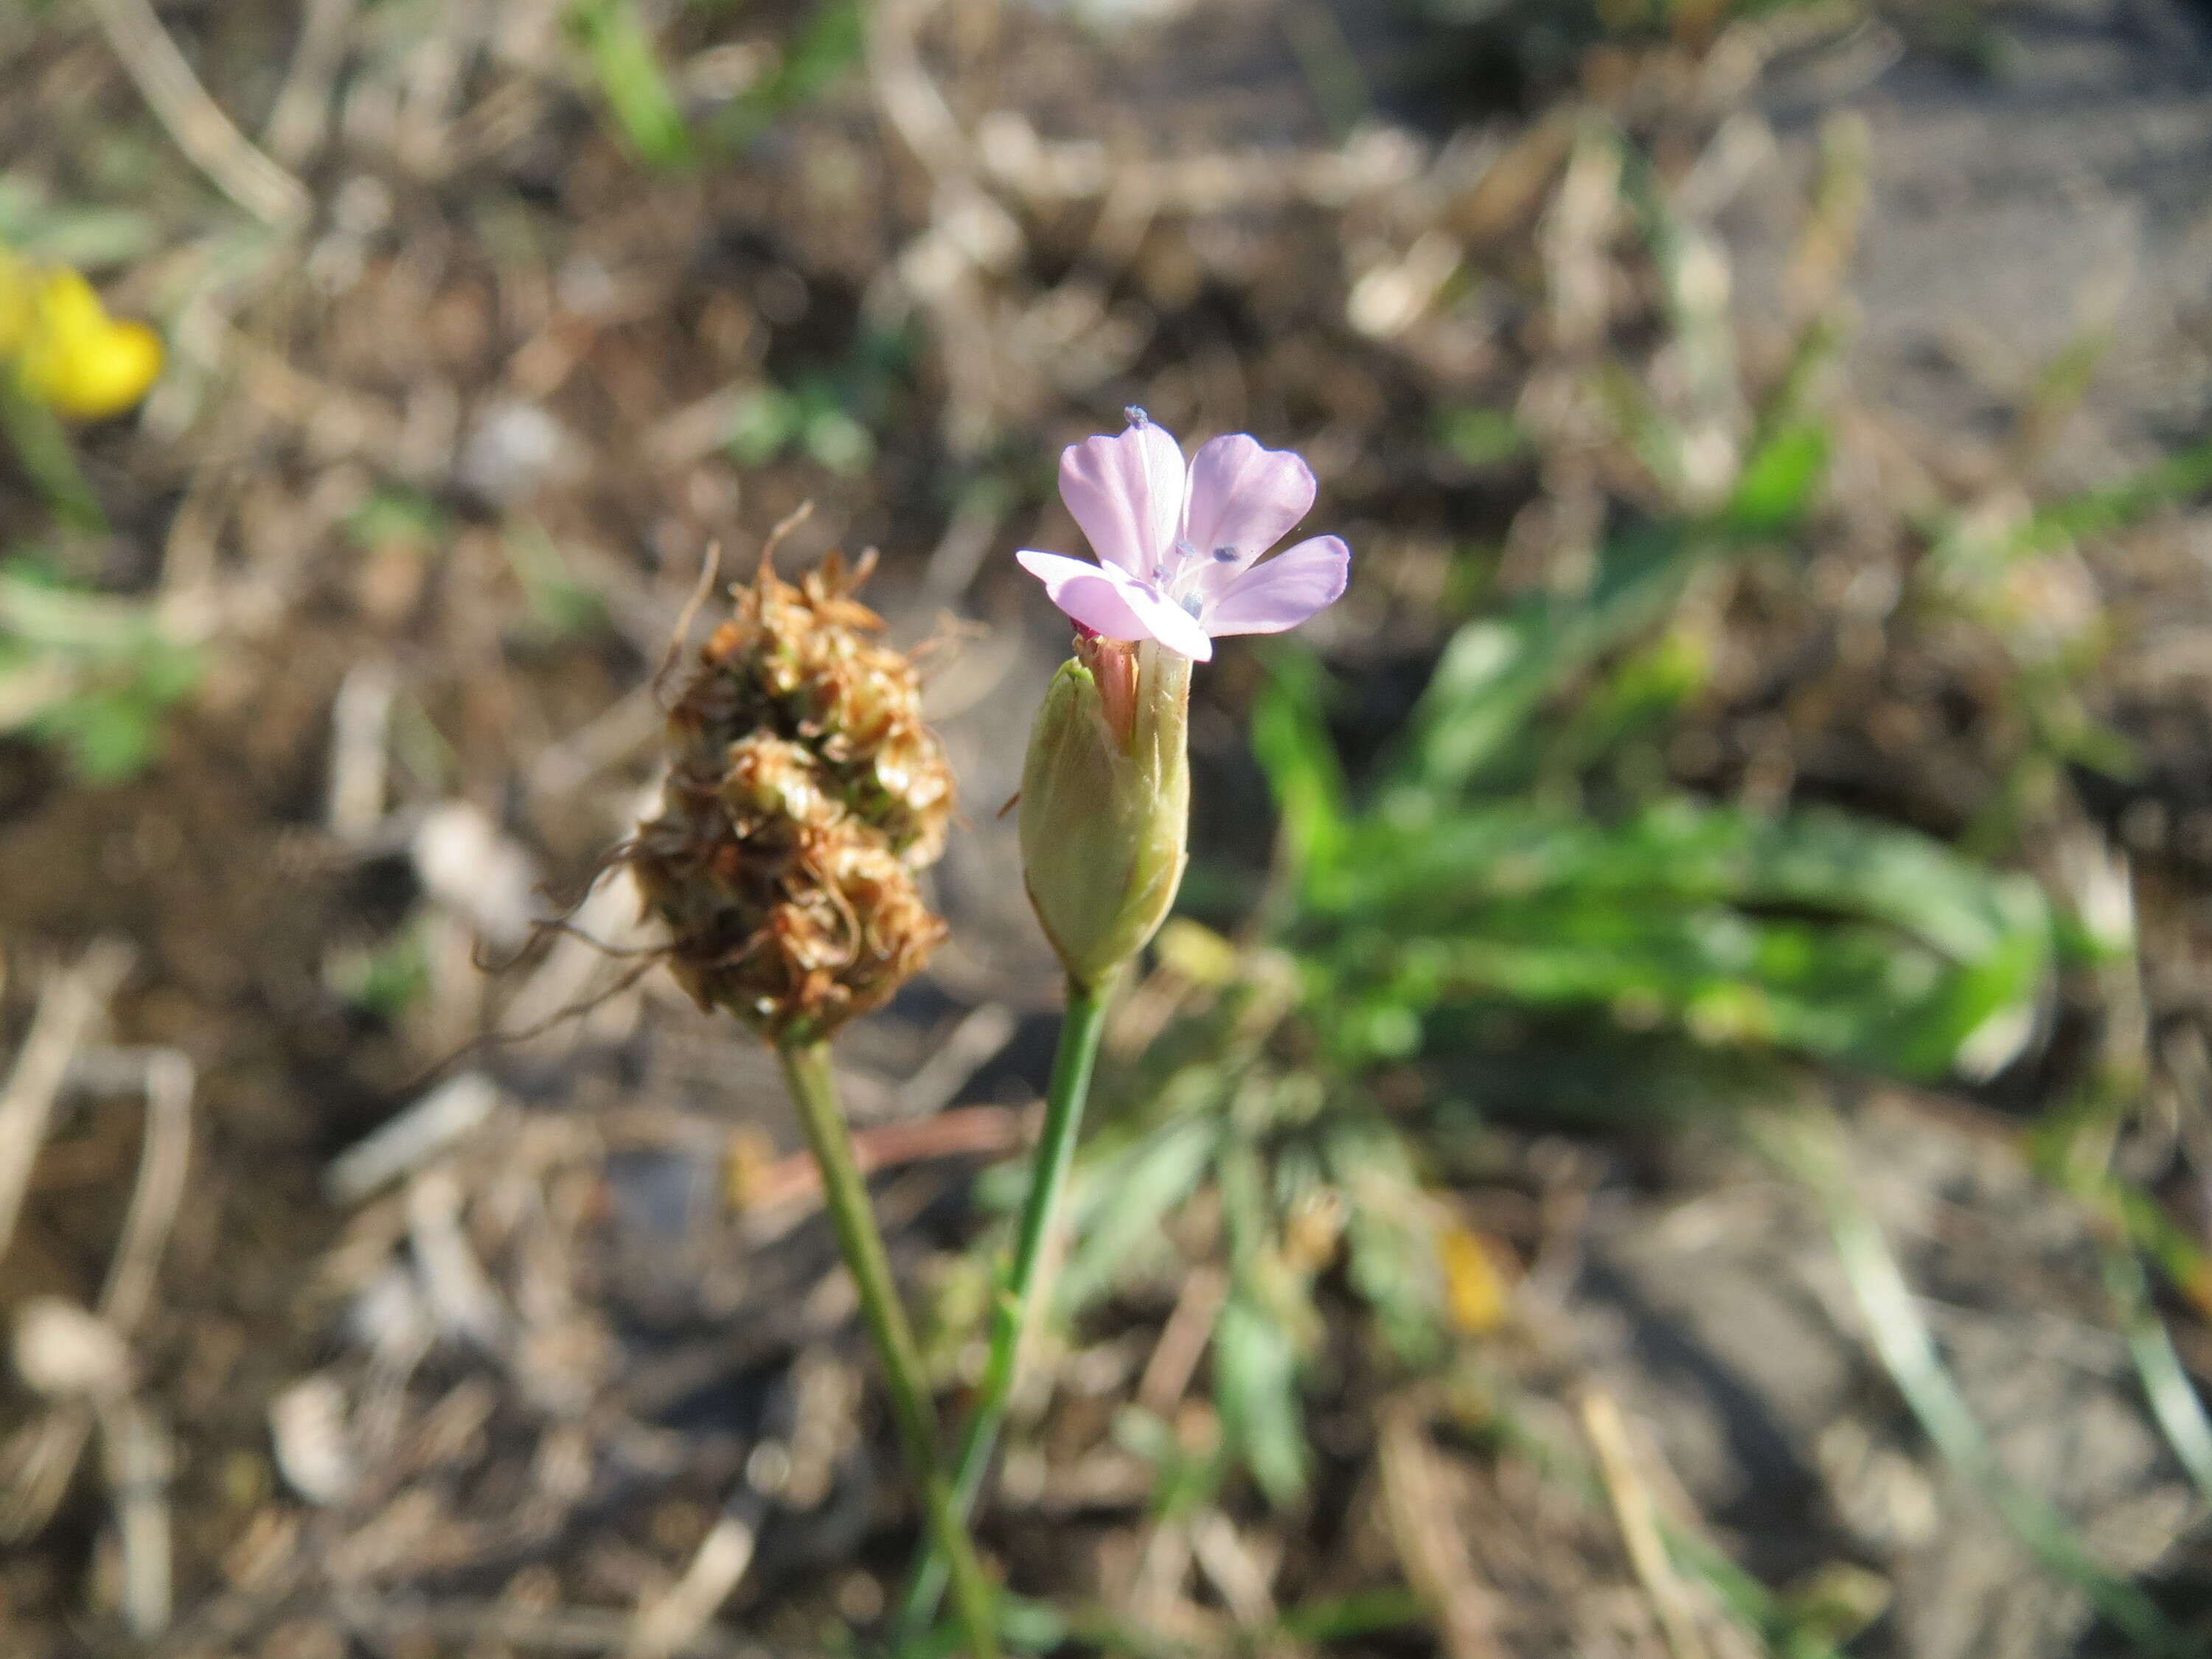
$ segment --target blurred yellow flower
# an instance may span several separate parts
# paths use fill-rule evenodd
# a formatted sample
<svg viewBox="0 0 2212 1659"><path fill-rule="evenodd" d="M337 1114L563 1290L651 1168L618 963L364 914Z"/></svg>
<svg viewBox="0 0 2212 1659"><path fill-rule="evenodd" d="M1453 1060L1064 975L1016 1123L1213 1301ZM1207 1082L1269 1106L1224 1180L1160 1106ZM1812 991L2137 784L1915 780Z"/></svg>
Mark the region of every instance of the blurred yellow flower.
<svg viewBox="0 0 2212 1659"><path fill-rule="evenodd" d="M1503 1326L1510 1309L1510 1290L1498 1265L1497 1247L1457 1219L1446 1219L1437 1234L1436 1246L1444 1279L1446 1310L1453 1325L1464 1335L1486 1335Z"/></svg>
<svg viewBox="0 0 2212 1659"><path fill-rule="evenodd" d="M29 285L27 312L15 346L19 380L26 392L65 416L94 420L122 412L143 398L161 370L163 352L160 337L144 324L111 318L89 283L76 270L60 267L37 276ZM0 266L0 349L6 345L9 288L22 285Z"/></svg>

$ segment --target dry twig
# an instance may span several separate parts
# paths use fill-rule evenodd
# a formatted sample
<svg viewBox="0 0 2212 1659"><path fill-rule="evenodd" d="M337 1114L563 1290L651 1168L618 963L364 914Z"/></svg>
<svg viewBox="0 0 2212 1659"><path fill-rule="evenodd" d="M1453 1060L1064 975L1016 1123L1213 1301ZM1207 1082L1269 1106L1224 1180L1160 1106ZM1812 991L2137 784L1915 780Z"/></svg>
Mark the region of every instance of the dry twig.
<svg viewBox="0 0 2212 1659"><path fill-rule="evenodd" d="M0 1099L0 1256L6 1253L50 1114L67 1076L70 1064L94 1019L100 1014L132 962L132 951L117 941L103 941L90 946L73 967L55 975L43 990L33 1024Z"/></svg>
<svg viewBox="0 0 2212 1659"><path fill-rule="evenodd" d="M1696 1611L1667 1553L1652 1496L1639 1474L1636 1455L1618 1403L1605 1391L1593 1387L1583 1393L1579 1404L1582 1421L1632 1567L1651 1603L1674 1659L1707 1659L1708 1649L1699 1632Z"/></svg>
<svg viewBox="0 0 2212 1659"><path fill-rule="evenodd" d="M1504 1650L1498 1639L1497 1595L1480 1577L1442 1481L1438 1459L1417 1404L1402 1399L1389 1405L1383 1413L1377 1451L1383 1506L1390 1534L1413 1589L1432 1609L1442 1648L1449 1659L1503 1659Z"/></svg>
<svg viewBox="0 0 2212 1659"><path fill-rule="evenodd" d="M877 1126L854 1133L855 1157L863 1175L935 1158L951 1157L1000 1157L1017 1150L1023 1141L1019 1115L1006 1108L977 1106L940 1112L919 1121ZM810 1156L798 1153L733 1180L733 1196L748 1213L747 1236L757 1244L786 1235L803 1218L799 1206L819 1204L821 1189L820 1176Z"/></svg>
<svg viewBox="0 0 2212 1659"><path fill-rule="evenodd" d="M295 166L310 158L320 145L327 130L333 87L344 57L347 41L359 0L307 0L298 40L285 77L263 137L270 154L281 162Z"/></svg>
<svg viewBox="0 0 2212 1659"><path fill-rule="evenodd" d="M0 1535L22 1536L43 1525L67 1487L95 1420L103 1432L105 1470L119 1524L123 1617L132 1633L147 1639L167 1629L172 1612L172 1528L167 1489L173 1462L168 1436L154 1413L132 1396L127 1339L150 1302L155 1273L180 1206L189 1166L194 1069L180 1051L166 1048L103 1050L69 1056L69 1080L92 1089L137 1086L146 1097L146 1118L137 1176L95 1317L62 1302L18 1320L19 1367L29 1375L40 1363L39 1349L74 1329L111 1357L106 1364L46 1389L54 1401L21 1444L26 1448L0 1512ZM128 954L111 970L118 980Z"/></svg>
<svg viewBox="0 0 2212 1659"><path fill-rule="evenodd" d="M151 108L184 153L234 202L273 228L284 228L307 217L312 200L301 182L252 144L207 94L174 42L163 29L149 0L86 0L104 33Z"/></svg>
<svg viewBox="0 0 2212 1659"><path fill-rule="evenodd" d="M640 1609L625 1650L626 1659L669 1659L690 1648L744 1576L752 1561L765 1504L749 1480L742 1486L701 1542L682 1578L664 1595Z"/></svg>

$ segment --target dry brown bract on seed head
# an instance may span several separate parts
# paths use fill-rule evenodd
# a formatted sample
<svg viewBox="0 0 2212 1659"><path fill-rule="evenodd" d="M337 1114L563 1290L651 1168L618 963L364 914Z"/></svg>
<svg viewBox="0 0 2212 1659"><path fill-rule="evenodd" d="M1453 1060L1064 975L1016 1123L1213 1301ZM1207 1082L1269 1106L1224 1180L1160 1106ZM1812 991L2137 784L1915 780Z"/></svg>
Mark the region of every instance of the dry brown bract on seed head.
<svg viewBox="0 0 2212 1659"><path fill-rule="evenodd" d="M871 570L872 555L852 568L834 551L795 586L777 578L765 558L753 583L738 591L736 614L714 631L668 716L671 767L659 814L641 827L629 855L648 906L671 929L671 968L703 1009L725 1008L778 1042L812 1041L884 1000L921 965L945 928L919 897L914 875L939 855L954 790L939 740L921 720L919 676L905 655L872 640L882 620L851 597Z"/></svg>

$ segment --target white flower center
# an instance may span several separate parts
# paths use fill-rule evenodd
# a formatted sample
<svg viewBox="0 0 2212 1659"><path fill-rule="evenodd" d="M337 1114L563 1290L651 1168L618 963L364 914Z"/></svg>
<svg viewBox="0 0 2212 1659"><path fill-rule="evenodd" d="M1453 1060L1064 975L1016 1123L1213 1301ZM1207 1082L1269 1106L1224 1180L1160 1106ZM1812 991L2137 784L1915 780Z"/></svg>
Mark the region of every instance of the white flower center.
<svg viewBox="0 0 2212 1659"><path fill-rule="evenodd" d="M1155 563L1148 574L1155 589L1195 617L1200 616L1206 600L1200 580L1210 568L1233 564L1240 556L1238 548L1226 544L1205 554L1187 538L1178 538L1165 558Z"/></svg>

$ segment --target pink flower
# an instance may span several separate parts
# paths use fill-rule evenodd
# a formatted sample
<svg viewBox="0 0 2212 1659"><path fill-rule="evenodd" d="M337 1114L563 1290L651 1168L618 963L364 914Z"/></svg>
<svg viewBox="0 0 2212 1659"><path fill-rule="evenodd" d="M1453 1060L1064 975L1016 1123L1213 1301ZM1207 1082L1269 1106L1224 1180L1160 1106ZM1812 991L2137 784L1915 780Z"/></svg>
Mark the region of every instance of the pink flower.
<svg viewBox="0 0 2212 1659"><path fill-rule="evenodd" d="M1340 598L1347 582L1349 552L1343 540L1330 535L1302 541L1262 565L1261 557L1308 513L1316 497L1314 475L1296 453L1265 449L1246 434L1218 437L1201 446L1188 466L1175 437L1132 408L1127 429L1117 436L1096 436L1062 452L1060 482L1061 496L1100 560L1097 565L1052 553L1024 550L1016 555L1022 566L1042 580L1053 602L1079 624L1104 637L1131 641L1151 640L1197 661L1211 659L1213 639L1226 635L1279 632L1295 627Z"/></svg>

